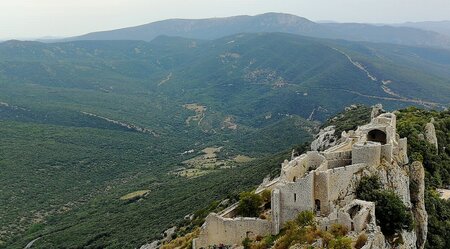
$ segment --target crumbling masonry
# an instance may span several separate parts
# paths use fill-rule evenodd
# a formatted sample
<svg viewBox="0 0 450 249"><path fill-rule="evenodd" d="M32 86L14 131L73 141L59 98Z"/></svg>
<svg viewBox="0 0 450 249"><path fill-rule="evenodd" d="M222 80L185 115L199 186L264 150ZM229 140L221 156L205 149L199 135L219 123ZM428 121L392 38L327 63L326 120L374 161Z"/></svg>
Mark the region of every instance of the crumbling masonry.
<svg viewBox="0 0 450 249"><path fill-rule="evenodd" d="M273 235L278 234L285 223L296 218L299 212L309 210L316 213L316 219L321 229L326 230L334 223L344 224L356 236L363 231L369 238L364 248L390 248L376 223L375 204L356 199L355 190L360 179L366 175L378 175L386 188L395 191L402 199L406 206L412 208L409 187L410 178L409 174L406 138L400 138L396 131L396 116L392 113L385 113L374 117L370 123L360 127L355 131L343 132L341 143L322 152L312 151L282 163L281 176L269 182L263 183L257 190L257 194L268 188L271 192L271 208L267 213L267 219L236 217L236 204L218 214L212 213L206 219L199 236L193 243L193 248L206 248L212 245L240 245L246 237ZM405 242L403 248L423 248L423 244L416 241L424 241L426 234L426 227L424 235L423 228L420 233L403 231L402 236ZM426 213L423 208L418 216L426 218Z"/></svg>

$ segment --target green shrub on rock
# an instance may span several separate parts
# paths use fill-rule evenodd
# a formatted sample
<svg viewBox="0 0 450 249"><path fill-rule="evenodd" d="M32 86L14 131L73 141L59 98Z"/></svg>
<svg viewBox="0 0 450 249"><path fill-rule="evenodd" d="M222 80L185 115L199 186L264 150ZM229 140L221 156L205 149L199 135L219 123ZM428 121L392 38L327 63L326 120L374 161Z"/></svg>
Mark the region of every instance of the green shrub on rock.
<svg viewBox="0 0 450 249"><path fill-rule="evenodd" d="M413 220L410 212L399 197L392 191L381 189L381 184L376 176L371 176L369 177L363 177L356 189L356 194L359 199L375 202L376 206L376 212L377 224L379 224L384 235L391 236L399 232L404 229L410 231L413 226Z"/></svg>

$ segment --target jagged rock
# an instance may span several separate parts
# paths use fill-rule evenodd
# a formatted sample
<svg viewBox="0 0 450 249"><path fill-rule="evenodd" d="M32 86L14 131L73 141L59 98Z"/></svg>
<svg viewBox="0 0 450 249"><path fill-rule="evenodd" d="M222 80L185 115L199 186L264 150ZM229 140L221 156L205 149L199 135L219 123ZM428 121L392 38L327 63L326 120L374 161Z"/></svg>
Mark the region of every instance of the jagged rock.
<svg viewBox="0 0 450 249"><path fill-rule="evenodd" d="M185 216L184 219L187 220L192 221L193 220L195 215L193 214L189 214Z"/></svg>
<svg viewBox="0 0 450 249"><path fill-rule="evenodd" d="M350 107L345 107L345 109L343 110L348 111L353 110L357 108L358 108L358 106L353 104L353 105L348 106Z"/></svg>
<svg viewBox="0 0 450 249"><path fill-rule="evenodd" d="M170 241L172 238L173 234L175 234L177 227L175 226L171 228L170 228L165 231L163 235L164 235L164 238L162 240L163 242L168 241Z"/></svg>
<svg viewBox="0 0 450 249"><path fill-rule="evenodd" d="M139 248L142 249L157 249L161 246L158 245L160 244L159 241L153 241L152 243L143 245Z"/></svg>
<svg viewBox="0 0 450 249"><path fill-rule="evenodd" d="M146 244L140 247L140 249L157 249L161 247L161 245L172 240L172 237L175 233L177 229L177 228L175 225L174 227L167 229L163 234L164 237L160 240L156 240L149 244ZM193 216L194 215L190 216L193 217ZM189 216L188 214L187 216Z"/></svg>
<svg viewBox="0 0 450 249"><path fill-rule="evenodd" d="M415 230L417 237L417 242L416 244L418 249L423 249L425 245L427 235L427 231L428 215L425 208L424 198L425 186L424 177L425 179L425 172L423 166L421 162L415 161L410 166L410 188L412 207L415 223Z"/></svg>
<svg viewBox="0 0 450 249"><path fill-rule="evenodd" d="M337 144L338 139L335 134L335 126L328 126L323 129L322 128L316 136L315 139L311 144L311 150L314 151L323 151Z"/></svg>
<svg viewBox="0 0 450 249"><path fill-rule="evenodd" d="M433 123L431 122L429 123L427 123L425 127L425 137L427 141L428 142L433 145L436 149L437 151L438 149L438 142L437 140L435 128Z"/></svg>

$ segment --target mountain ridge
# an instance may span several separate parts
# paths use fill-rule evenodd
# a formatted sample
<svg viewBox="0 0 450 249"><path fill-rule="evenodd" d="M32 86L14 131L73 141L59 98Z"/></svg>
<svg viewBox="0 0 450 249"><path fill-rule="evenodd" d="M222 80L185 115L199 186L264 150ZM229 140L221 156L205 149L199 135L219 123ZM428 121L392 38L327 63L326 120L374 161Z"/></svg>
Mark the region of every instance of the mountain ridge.
<svg viewBox="0 0 450 249"><path fill-rule="evenodd" d="M443 20L441 21L433 21L413 22L408 22L396 24L391 25L391 26L404 27L410 27L419 29L432 31L443 34L449 36L450 36L450 20Z"/></svg>
<svg viewBox="0 0 450 249"><path fill-rule="evenodd" d="M290 14L272 12L253 16L244 15L229 17L225 17L198 19L170 19L158 21L136 26L105 31L94 32L82 35L54 41L99 40L137 40L150 41L161 35L178 36L189 38L211 40L239 33L280 32L289 33L319 38L340 39L355 41L364 41L399 44L404 45L438 47L450 49L450 37L433 31L426 30L408 27L399 27L386 25L382 26L369 24L349 23L316 23L305 18Z"/></svg>

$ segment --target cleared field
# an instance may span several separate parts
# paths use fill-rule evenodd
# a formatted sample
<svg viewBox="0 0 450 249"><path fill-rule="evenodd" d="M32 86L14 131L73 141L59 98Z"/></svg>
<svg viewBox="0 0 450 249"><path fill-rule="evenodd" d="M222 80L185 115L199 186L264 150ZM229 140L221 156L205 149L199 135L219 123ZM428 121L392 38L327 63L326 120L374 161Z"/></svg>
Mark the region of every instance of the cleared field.
<svg viewBox="0 0 450 249"><path fill-rule="evenodd" d="M139 199L143 197L144 197L151 191L149 190L139 190L141 191L136 191L125 195L121 197L120 196L120 200L128 200L126 201Z"/></svg>

